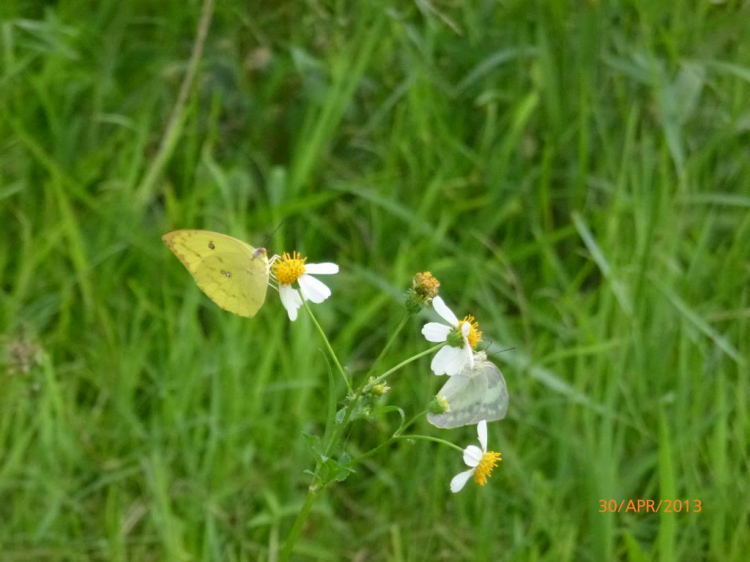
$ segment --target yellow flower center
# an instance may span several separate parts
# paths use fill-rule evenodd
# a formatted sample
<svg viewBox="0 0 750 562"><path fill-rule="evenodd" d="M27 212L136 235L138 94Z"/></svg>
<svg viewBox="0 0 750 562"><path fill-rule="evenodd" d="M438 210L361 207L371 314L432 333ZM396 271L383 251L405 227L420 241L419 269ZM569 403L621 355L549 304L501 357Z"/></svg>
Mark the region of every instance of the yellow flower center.
<svg viewBox="0 0 750 562"><path fill-rule="evenodd" d="M474 475L475 482L481 486L486 485L488 479L491 475L492 471L498 462L502 461L501 454L497 452L490 451L483 454L483 456L476 468Z"/></svg>
<svg viewBox="0 0 750 562"><path fill-rule="evenodd" d="M280 285L292 285L299 277L305 273L305 263L307 258L302 258L298 252L293 252L292 254L284 253L282 257L275 262L273 268L273 272L277 280Z"/></svg>
<svg viewBox="0 0 750 562"><path fill-rule="evenodd" d="M469 345L474 349L476 349L477 344L482 341L482 332L478 329L479 325L471 314L459 322L458 328L460 332L463 328L463 324L468 323L470 327L468 338Z"/></svg>

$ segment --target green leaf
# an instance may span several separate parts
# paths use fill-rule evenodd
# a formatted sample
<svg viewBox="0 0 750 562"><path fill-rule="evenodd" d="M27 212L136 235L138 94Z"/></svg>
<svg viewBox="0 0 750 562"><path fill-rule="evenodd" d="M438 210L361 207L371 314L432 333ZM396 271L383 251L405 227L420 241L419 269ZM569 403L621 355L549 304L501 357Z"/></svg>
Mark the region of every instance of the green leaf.
<svg viewBox="0 0 750 562"><path fill-rule="evenodd" d="M347 409L349 407L343 407L336 413L335 420L337 425L339 425L344 422L343 421L346 415Z"/></svg>
<svg viewBox="0 0 750 562"><path fill-rule="evenodd" d="M330 458L321 463L318 475L323 487L333 482L344 482L355 470L347 465L351 462L351 458L347 453L342 453L338 459Z"/></svg>
<svg viewBox="0 0 750 562"><path fill-rule="evenodd" d="M316 461L323 463L327 462L329 459L325 452L324 447L322 446L320 437L316 435L308 434L303 432L303 436L306 442Z"/></svg>

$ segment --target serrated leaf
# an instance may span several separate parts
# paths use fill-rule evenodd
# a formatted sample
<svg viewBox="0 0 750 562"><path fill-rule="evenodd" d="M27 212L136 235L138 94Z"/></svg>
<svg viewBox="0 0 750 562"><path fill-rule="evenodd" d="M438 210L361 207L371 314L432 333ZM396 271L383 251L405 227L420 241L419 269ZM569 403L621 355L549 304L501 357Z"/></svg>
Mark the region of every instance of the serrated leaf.
<svg viewBox="0 0 750 562"><path fill-rule="evenodd" d="M348 467L333 459L329 459L330 460L325 464L328 472L328 482L335 480L335 481L342 482L346 480L354 471L352 468Z"/></svg>
<svg viewBox="0 0 750 562"><path fill-rule="evenodd" d="M346 467L342 467L335 473L334 479L339 482L344 482L348 478L350 474L354 473L353 469Z"/></svg>

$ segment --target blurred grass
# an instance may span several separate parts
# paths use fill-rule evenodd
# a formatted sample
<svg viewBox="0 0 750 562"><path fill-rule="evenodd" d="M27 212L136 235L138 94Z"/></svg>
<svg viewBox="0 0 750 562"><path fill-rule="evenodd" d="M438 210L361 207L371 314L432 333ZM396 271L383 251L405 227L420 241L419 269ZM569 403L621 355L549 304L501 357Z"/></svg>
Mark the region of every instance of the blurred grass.
<svg viewBox="0 0 750 562"><path fill-rule="evenodd" d="M488 340L515 350L496 356L512 392L509 418L490 427L490 439L505 459L488 486L450 495L447 481L463 465L453 452L423 443L398 445L369 462L317 504L299 546L298 560L745 560L750 546L750 434L748 368L750 333L750 158L750 12L743 2L527 2L301 3L219 2L175 154L146 205L136 204L135 192L159 144L190 54L201 5L197 1L7 1L0 5L0 213L1 328L6 355L0 385L0 560L273 560L303 498L311 460L300 433L321 432L327 380L321 346L306 317L291 325L274 297L252 322L236 318L208 302L158 237L178 227L206 227L267 244L273 252L297 248L315 259L341 263L330 302L315 308L352 373L361 375L400 318L400 296L414 271L429 269L441 279L443 294L456 310L475 313ZM598 499L701 499L698 514L600 514ZM425 362L393 380L390 401L416 411L440 385ZM359 425L349 441L353 453L388 436L388 420ZM425 347L415 319L390 358L393 363ZM463 446L474 440L472 427L440 434Z"/></svg>

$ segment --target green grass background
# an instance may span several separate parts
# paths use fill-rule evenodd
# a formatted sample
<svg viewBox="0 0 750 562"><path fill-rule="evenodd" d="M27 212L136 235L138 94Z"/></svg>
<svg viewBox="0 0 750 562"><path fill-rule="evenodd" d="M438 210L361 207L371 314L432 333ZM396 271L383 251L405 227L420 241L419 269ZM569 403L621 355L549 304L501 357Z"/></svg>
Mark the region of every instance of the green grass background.
<svg viewBox="0 0 750 562"><path fill-rule="evenodd" d="M329 280L335 295L315 310L352 376L361 377L402 315L402 294L416 271L430 270L442 280L442 295L459 314L475 313L488 341L515 349L497 356L512 396L507 420L490 425L490 443L505 459L484 489L472 484L455 497L447 483L464 465L455 451L432 443L398 443L318 500L294 556L299 561L564 560L747 560L750 543L750 430L748 366L750 347L750 8L743 1L561 1L272 2L219 0L175 153L145 199L135 197L164 132L192 49L201 5L196 0L64 0L57 2L6 0L0 5L0 324L6 364L0 372L0 561L273 561L304 497L312 460L301 434L322 432L328 370L320 341L306 316L291 325L274 293L254 320L237 318L210 303L159 238L173 228L212 228L279 251L298 249L315 261L337 261L342 273ZM414 414L440 386L426 358L394 378L388 400ZM601 514L598 499L701 499L699 514ZM387 438L398 419L357 422L348 444L352 455ZM426 316L413 319L385 363L389 366L427 347L418 331ZM473 427L440 432L422 421L416 429L465 446L476 439Z"/></svg>

